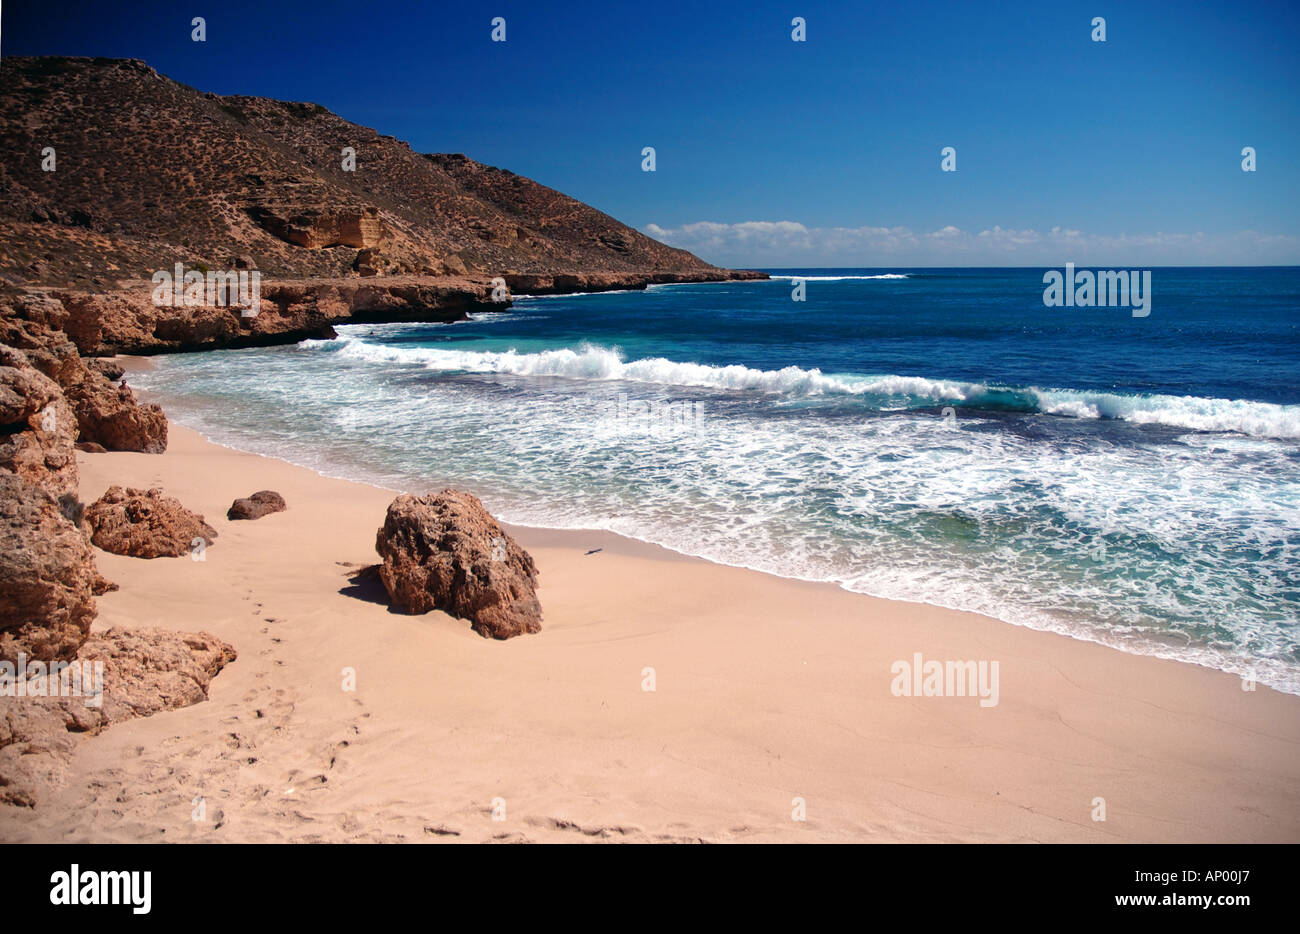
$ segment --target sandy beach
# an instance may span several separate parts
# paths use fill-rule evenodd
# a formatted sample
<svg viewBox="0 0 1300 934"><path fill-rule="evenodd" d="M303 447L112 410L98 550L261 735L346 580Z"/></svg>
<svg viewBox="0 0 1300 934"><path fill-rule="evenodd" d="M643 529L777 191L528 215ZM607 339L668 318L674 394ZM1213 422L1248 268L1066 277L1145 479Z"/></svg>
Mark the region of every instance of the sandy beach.
<svg viewBox="0 0 1300 934"><path fill-rule="evenodd" d="M390 613L379 581L349 577L375 560L374 537L394 493L218 446L173 422L166 454L79 454L82 497L91 501L112 484L161 488L204 516L220 533L204 559L138 559L97 552L99 569L121 589L102 597L96 627L143 625L212 633L236 646L240 657L214 680L208 703L122 724L80 742L65 785L37 808L0 811L0 838L6 842L149 841L721 841L1300 842L1300 699L1203 668L1119 651L970 614L869 597L696 560L606 533L510 529L538 562L544 631L504 642L480 638L460 619ZM982 706L978 697L895 697L890 665L920 653L925 659L997 661L1001 675L996 706ZM262 488L283 493L289 510L249 522L226 521L230 501Z"/></svg>
<svg viewBox="0 0 1300 934"><path fill-rule="evenodd" d="M0 77L0 353L0 843L1300 843L1300 180L1296 173L1299 8L1264 3L1110 13L1042 3L990 17L969 4L862 6L551 4L502 10L470 2L349 16L320 4L198 11L9 9ZM1217 871L1250 874L1251 860L1155 878L1123 849L1103 848L1086 878L1030 851L976 859L994 882L964 881L1013 916L1137 895L1244 905ZM35 850L14 890L40 906L86 906L73 866L110 876L79 854L46 847L69 874L63 887ZM964 910L973 902L893 860L882 890ZM193 915L192 861L161 850L158 893ZM300 887L253 856L242 873L280 892Z"/></svg>

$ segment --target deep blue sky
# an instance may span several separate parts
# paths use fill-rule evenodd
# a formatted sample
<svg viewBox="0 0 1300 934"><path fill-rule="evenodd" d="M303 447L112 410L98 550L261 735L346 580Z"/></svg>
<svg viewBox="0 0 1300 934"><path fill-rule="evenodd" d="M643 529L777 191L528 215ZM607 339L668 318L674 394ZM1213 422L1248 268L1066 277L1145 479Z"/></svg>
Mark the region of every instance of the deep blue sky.
<svg viewBox="0 0 1300 934"><path fill-rule="evenodd" d="M418 151L458 151L531 177L716 261L753 265L1026 262L1300 262L1300 3L970 2L655 2L261 3L65 3L8 1L3 8L3 55L68 54L142 58L166 75L203 90L318 102L350 120L408 140ZM1242 173L1240 150L1248 144L1258 150L1258 172ZM790 19L798 14L808 22L808 42L792 43ZM940 148L957 147L958 172L940 172ZM207 18L207 43L190 41L190 18ZM507 18L507 43L490 42L490 19ZM658 171L642 173L640 149L657 148ZM1091 42L1091 18L1106 16L1107 42Z"/></svg>

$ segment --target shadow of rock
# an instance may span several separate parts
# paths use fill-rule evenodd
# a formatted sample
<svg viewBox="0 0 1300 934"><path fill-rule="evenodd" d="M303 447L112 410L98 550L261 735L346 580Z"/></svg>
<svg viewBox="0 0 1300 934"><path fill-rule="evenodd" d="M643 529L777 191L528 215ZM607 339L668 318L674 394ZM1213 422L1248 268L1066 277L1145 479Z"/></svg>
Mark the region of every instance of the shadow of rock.
<svg viewBox="0 0 1300 934"><path fill-rule="evenodd" d="M341 588L339 594L359 600L384 606L391 610L389 597L378 573L379 564L367 565L369 566L346 565L349 585Z"/></svg>

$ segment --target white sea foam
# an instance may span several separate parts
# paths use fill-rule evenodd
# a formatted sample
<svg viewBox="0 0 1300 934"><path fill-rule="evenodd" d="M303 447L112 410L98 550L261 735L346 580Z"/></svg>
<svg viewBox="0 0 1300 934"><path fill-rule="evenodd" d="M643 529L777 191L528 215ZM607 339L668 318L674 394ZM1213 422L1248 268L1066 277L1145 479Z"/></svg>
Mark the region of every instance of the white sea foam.
<svg viewBox="0 0 1300 934"><path fill-rule="evenodd" d="M603 528L716 561L800 579L834 582L854 591L982 612L1008 621L1256 676L1259 681L1300 695L1294 584L1300 561L1300 496L1289 444L1225 434L1188 434L1178 441L1090 441L1094 433L1065 433L1066 443L1016 433L1034 419L985 418L968 409L953 423L939 417L932 400L992 402L1079 406L1079 418L1119 417L1108 393L1043 393L913 377L835 377L796 368L774 371L623 359L615 350L599 348L512 354L376 345L353 340L317 343L304 352L284 348L168 358L139 378L144 388L183 394L164 398L171 416L227 443L400 490L464 484L503 519L542 527ZM742 390L706 403L706 432L682 436L607 430L603 423L619 395L698 399L711 387ZM876 418L824 418L780 404L787 395L818 391L879 408L928 401L930 411ZM1242 413L1170 396L1173 412L1204 416ZM431 366L447 378L421 379L418 367ZM638 364L655 378L637 386Z"/></svg>
<svg viewBox="0 0 1300 934"><path fill-rule="evenodd" d="M520 376L543 376L592 381L619 381L776 394L796 398L838 395L862 397L866 403L882 410L949 404L1029 412L1085 419L1112 419L1206 432L1231 432L1259 438L1300 439L1300 406L1237 400L1161 395L1132 395L1064 389L1017 388L913 376L825 374L819 370L791 366L771 371L739 365L718 366L670 360L660 357L627 361L618 349L589 345L527 353L469 351L387 345L346 337L341 344L327 341L305 342L304 346L333 350L346 358L375 363L405 364L439 371Z"/></svg>

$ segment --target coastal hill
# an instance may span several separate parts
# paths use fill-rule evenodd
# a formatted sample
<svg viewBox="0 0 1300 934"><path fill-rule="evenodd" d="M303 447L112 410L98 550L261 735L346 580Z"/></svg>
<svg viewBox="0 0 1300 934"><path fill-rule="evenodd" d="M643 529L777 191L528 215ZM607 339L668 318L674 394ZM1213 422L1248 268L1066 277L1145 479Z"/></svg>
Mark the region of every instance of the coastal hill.
<svg viewBox="0 0 1300 934"><path fill-rule="evenodd" d="M0 169L0 213L4 227L2 272L39 284L68 285L78 276L145 276L181 257L218 266L243 253L252 257L264 275L291 278L347 276L368 265L377 272L404 275L633 273L728 276L688 252L666 246L573 199L521 176L461 156L416 154L406 143L349 122L318 105L203 93L171 80L136 60L43 57L7 59L0 68L0 144L9 155ZM42 150L55 149L55 171L43 171ZM355 149L355 171L344 171L344 146Z"/></svg>
<svg viewBox="0 0 1300 934"><path fill-rule="evenodd" d="M119 310L105 315L112 335L114 318L140 317L150 333L158 329L141 303L152 273L182 263L190 270L257 269L265 281L295 280L292 298L269 296L280 308L311 303L321 287L346 297L312 321L346 320L348 312L419 320L423 312L458 312L488 298L492 278L503 277L512 291L534 293L644 287L648 283L763 278L761 274L722 269L643 235L588 205L513 173L478 163L462 155L415 153L407 143L347 121L316 104L204 93L169 79L138 60L43 57L6 59L0 66L0 144L8 155L0 170L0 281L14 290L59 289L94 295L124 291ZM201 335L185 334L171 340L137 335L81 350L168 350L213 345ZM296 339L312 329L268 320L250 333L228 335L216 344ZM439 296L433 308L421 306L431 291ZM161 331L175 333L177 321L162 321ZM350 298L364 280L360 307Z"/></svg>

